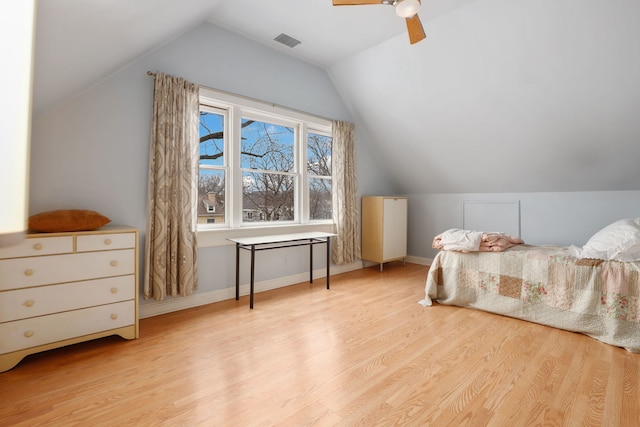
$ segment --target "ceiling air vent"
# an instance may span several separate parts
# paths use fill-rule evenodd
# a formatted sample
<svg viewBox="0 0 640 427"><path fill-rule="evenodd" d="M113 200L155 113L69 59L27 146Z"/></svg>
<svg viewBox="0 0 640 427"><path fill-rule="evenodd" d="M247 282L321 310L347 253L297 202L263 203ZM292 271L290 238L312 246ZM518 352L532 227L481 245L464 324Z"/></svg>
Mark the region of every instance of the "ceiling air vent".
<svg viewBox="0 0 640 427"><path fill-rule="evenodd" d="M290 36L283 33L281 33L281 34L275 37L274 40L291 48L292 48L301 43L300 41Z"/></svg>

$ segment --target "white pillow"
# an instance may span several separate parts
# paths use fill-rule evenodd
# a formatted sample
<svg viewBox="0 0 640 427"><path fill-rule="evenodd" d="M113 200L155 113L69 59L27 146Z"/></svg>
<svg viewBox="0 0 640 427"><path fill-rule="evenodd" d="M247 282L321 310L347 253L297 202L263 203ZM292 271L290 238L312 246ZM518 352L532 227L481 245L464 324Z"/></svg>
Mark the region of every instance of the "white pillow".
<svg viewBox="0 0 640 427"><path fill-rule="evenodd" d="M640 218L626 219L619 220L605 227L593 235L581 250L573 245L569 251L575 256L579 258L590 258L606 260L614 260L626 262L640 260Z"/></svg>

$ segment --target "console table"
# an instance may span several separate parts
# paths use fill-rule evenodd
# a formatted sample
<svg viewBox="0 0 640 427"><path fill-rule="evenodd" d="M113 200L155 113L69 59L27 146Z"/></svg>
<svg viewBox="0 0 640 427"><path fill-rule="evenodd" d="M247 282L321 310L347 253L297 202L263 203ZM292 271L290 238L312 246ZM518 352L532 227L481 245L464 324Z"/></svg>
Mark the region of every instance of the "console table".
<svg viewBox="0 0 640 427"><path fill-rule="evenodd" d="M239 296L240 248L251 252L250 294L250 309L253 309L254 301L255 257L256 251L301 246L309 246L310 260L310 283L313 283L313 246L317 244L326 244L326 288L330 289L330 238L337 234L322 232L307 232L305 233L298 233L255 237L239 238L230 238L226 240L236 243L236 300L239 300Z"/></svg>

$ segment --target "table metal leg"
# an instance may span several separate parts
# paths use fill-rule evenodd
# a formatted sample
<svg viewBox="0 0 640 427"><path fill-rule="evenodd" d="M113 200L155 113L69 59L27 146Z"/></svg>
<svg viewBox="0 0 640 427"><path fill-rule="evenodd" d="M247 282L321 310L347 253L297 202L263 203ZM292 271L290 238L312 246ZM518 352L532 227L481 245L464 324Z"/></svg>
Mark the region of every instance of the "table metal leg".
<svg viewBox="0 0 640 427"><path fill-rule="evenodd" d="M327 237L326 240L326 288L330 290L330 237Z"/></svg>
<svg viewBox="0 0 640 427"><path fill-rule="evenodd" d="M234 299L239 300L239 265L240 259L239 261L240 251L240 244L236 242L236 295Z"/></svg>
<svg viewBox="0 0 640 427"><path fill-rule="evenodd" d="M254 299L254 290L255 268L255 245L251 245L251 267L250 288L250 309L253 309Z"/></svg>
<svg viewBox="0 0 640 427"><path fill-rule="evenodd" d="M311 240L309 245L310 251L310 268L309 266L310 272L310 278L309 282L312 283L313 283L313 243Z"/></svg>

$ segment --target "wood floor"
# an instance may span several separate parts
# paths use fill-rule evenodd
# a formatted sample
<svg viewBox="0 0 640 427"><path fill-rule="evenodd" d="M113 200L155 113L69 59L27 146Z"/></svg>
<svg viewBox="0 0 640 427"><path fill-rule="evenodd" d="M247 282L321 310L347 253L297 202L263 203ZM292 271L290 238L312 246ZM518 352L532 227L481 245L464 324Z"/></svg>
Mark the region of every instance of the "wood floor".
<svg viewBox="0 0 640 427"><path fill-rule="evenodd" d="M141 320L140 340L127 341L115 336L29 356L15 368L0 375L0 426L365 426L640 426L640 356L599 342L585 336L473 310L437 305L426 309L416 303L422 298L427 267L412 264L390 263L380 273L377 266L332 277L331 290L324 289L324 279L257 294L254 311L249 310L247 297Z"/></svg>

